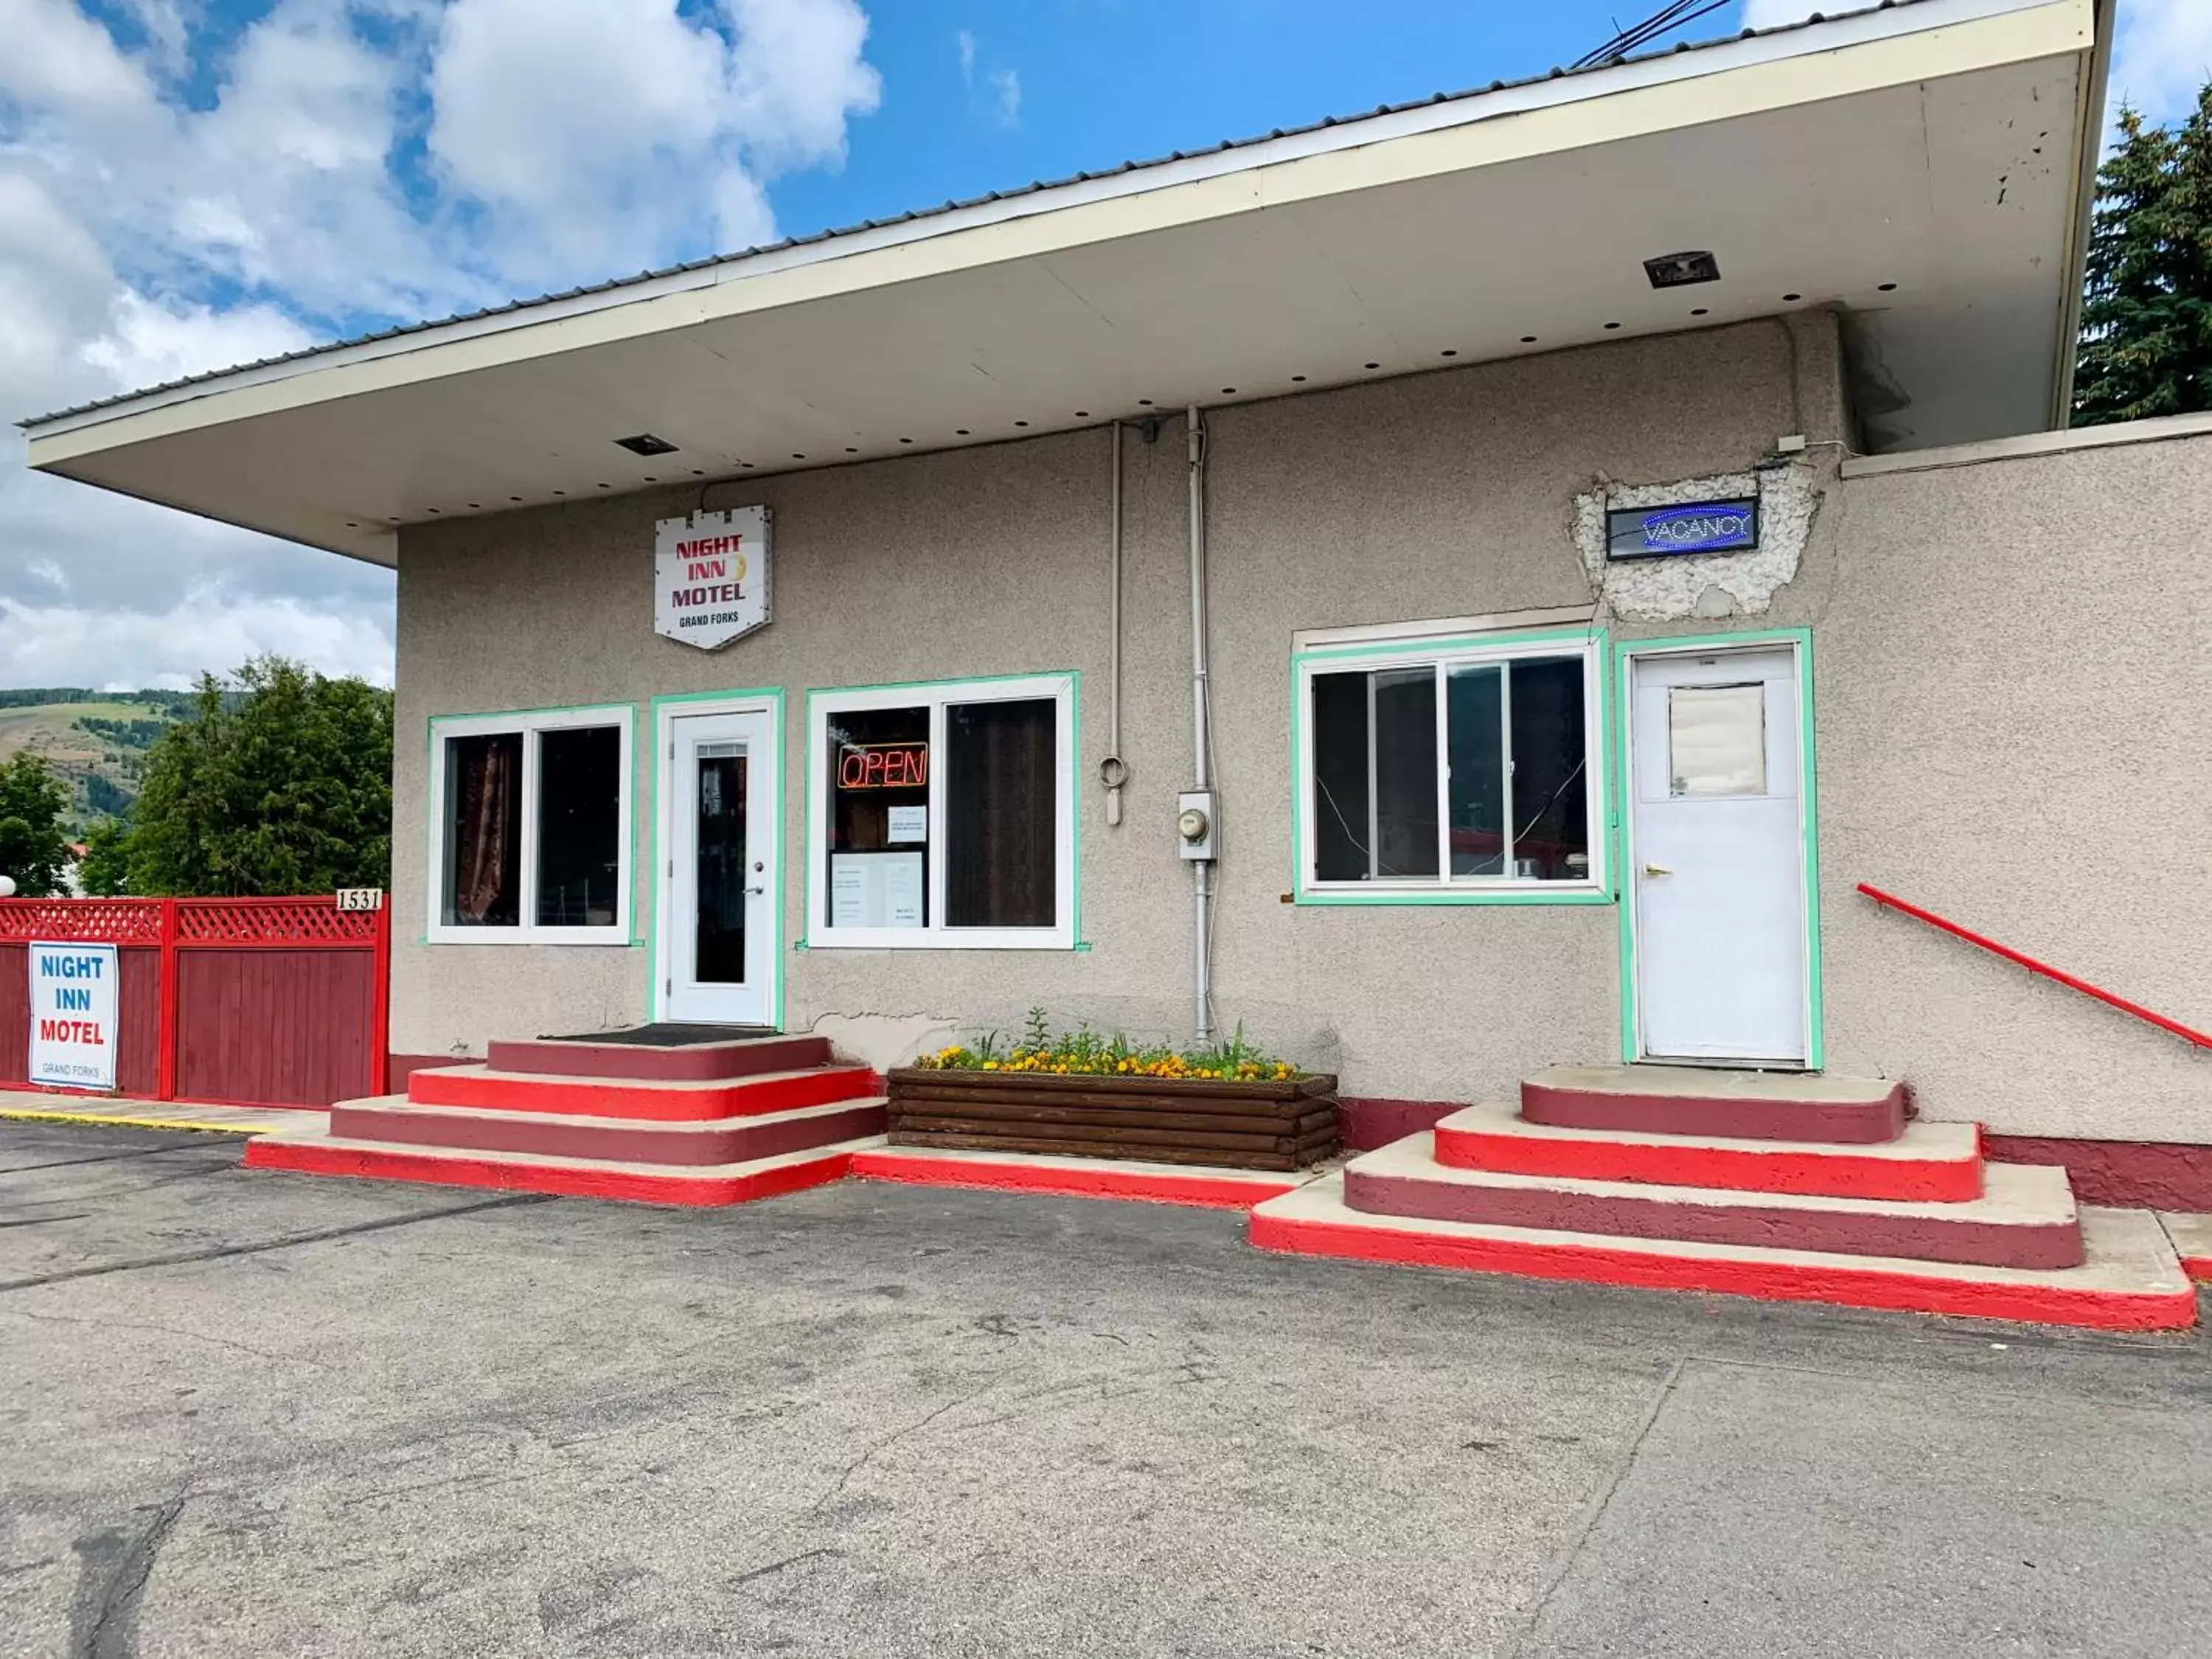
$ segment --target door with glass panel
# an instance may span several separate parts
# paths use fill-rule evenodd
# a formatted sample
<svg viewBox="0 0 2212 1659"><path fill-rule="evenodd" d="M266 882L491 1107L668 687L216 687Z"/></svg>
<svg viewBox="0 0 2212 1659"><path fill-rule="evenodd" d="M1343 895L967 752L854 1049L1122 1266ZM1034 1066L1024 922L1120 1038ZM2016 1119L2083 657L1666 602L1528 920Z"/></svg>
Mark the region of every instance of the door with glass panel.
<svg viewBox="0 0 2212 1659"><path fill-rule="evenodd" d="M1632 654L1630 660L1630 872L1638 1038L1641 1058L1803 1064L1808 1054L1808 927L1797 661L1791 647Z"/></svg>
<svg viewBox="0 0 2212 1659"><path fill-rule="evenodd" d="M775 1022L775 921L781 892L775 861L778 804L773 714L765 708L664 716L661 888L659 926L661 1018L676 1021L768 1026Z"/></svg>

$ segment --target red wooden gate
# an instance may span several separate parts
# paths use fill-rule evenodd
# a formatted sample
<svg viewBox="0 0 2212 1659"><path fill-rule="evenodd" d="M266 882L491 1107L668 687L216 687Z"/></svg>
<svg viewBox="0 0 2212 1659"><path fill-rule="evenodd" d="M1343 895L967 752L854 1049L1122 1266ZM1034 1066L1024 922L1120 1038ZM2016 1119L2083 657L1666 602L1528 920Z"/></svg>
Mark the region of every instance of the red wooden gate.
<svg viewBox="0 0 2212 1659"><path fill-rule="evenodd" d="M0 1089L28 1089L29 942L106 942L118 946L118 1093L149 1099L325 1108L337 1100L385 1092L388 1043L389 911L340 911L331 896L256 899L0 899Z"/></svg>

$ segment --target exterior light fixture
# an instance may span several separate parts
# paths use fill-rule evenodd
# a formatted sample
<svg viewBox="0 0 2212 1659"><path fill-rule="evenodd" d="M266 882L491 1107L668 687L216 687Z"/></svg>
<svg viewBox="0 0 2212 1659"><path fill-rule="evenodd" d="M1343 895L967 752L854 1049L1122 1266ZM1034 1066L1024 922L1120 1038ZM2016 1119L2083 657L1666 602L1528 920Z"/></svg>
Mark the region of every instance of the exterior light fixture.
<svg viewBox="0 0 2212 1659"><path fill-rule="evenodd" d="M1676 252L1647 258L1642 262L1650 284L1655 290L1718 281L1721 276L1713 252L1701 250Z"/></svg>
<svg viewBox="0 0 2212 1659"><path fill-rule="evenodd" d="M679 447L649 432L618 439L614 441L617 446L640 456L653 456L675 453Z"/></svg>

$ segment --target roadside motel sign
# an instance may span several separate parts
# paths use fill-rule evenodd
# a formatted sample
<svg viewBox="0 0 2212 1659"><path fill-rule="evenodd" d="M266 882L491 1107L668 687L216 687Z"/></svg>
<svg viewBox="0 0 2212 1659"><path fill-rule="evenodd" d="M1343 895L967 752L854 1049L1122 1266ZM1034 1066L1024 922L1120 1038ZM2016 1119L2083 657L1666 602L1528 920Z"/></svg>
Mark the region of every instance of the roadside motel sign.
<svg viewBox="0 0 2212 1659"><path fill-rule="evenodd" d="M109 944L32 942L28 946L30 1002L29 1081L38 1085L111 1091L116 1088L116 1052L119 1006L118 947Z"/></svg>
<svg viewBox="0 0 2212 1659"><path fill-rule="evenodd" d="M770 619L770 556L769 510L763 506L752 506L656 521L654 629L660 635L702 649L718 648L767 624Z"/></svg>

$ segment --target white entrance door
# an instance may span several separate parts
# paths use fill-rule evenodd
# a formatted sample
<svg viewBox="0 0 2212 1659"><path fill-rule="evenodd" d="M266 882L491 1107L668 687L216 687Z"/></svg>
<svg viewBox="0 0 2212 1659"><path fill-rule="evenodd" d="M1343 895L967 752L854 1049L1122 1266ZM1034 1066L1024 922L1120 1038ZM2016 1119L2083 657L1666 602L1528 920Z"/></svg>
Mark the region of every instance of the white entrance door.
<svg viewBox="0 0 2212 1659"><path fill-rule="evenodd" d="M669 1021L761 1025L775 1023L775 913L781 896L775 828L780 811L772 712L763 708L665 714L660 738L664 784L660 800L662 841L658 939L661 1018Z"/></svg>
<svg viewBox="0 0 2212 1659"><path fill-rule="evenodd" d="M1803 1064L1808 1057L1807 925L1796 649L1765 647L1632 656L1632 808L1629 878L1632 884L1635 989L1641 1054L1645 1057Z"/></svg>

